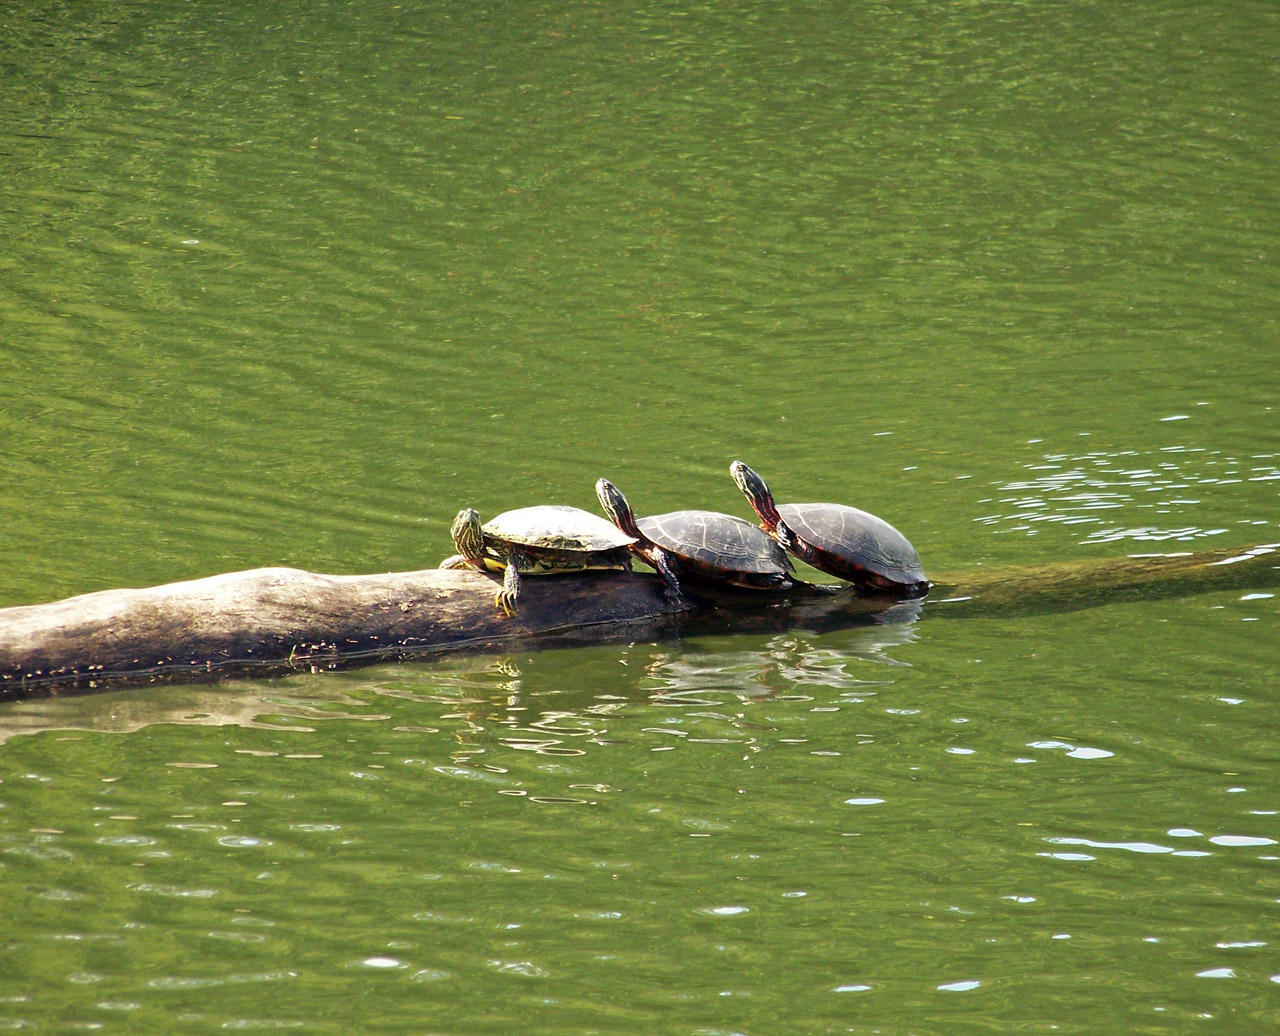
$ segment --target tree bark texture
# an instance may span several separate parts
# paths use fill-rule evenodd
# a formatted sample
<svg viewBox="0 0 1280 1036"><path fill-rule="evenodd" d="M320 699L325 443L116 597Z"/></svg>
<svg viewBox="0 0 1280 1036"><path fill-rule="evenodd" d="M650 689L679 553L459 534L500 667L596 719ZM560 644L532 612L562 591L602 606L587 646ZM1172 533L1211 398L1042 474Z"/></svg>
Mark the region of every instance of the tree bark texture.
<svg viewBox="0 0 1280 1036"><path fill-rule="evenodd" d="M47 604L0 609L0 701L67 684L83 690L114 678L233 670L258 671L318 668L343 660L430 651L478 649L530 638L658 618L673 610L657 580L618 572L525 580L518 616L508 617L493 603L498 581L474 571L433 569L406 573L333 576L286 568L261 568L150 588L101 591Z"/></svg>

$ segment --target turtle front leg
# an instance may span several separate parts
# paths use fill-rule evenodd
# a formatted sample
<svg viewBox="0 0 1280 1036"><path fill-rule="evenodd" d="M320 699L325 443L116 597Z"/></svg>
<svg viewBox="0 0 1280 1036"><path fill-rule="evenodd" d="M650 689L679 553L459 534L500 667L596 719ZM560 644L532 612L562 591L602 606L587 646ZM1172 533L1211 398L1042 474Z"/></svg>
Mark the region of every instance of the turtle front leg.
<svg viewBox="0 0 1280 1036"><path fill-rule="evenodd" d="M771 531L777 543L787 552L804 560L804 549L799 539L787 524L783 521L779 520L773 530L765 530Z"/></svg>
<svg viewBox="0 0 1280 1036"><path fill-rule="evenodd" d="M815 567L820 559L815 549L805 541L800 539L784 521L780 519L773 534L775 540L786 552ZM824 593L838 593L845 588L841 585L817 584L796 580L797 584L805 586Z"/></svg>
<svg viewBox="0 0 1280 1036"><path fill-rule="evenodd" d="M504 559L506 564L502 588L495 594L495 602L505 613L510 618L518 612L518 600L521 584L520 567L526 564L523 555L513 552Z"/></svg>
<svg viewBox="0 0 1280 1036"><path fill-rule="evenodd" d="M775 540L784 550L808 564L818 568L820 559L817 551L807 542L799 537L785 522L780 520L774 533Z"/></svg>
<svg viewBox="0 0 1280 1036"><path fill-rule="evenodd" d="M685 602L682 596L681 589L675 567L665 551L656 547L645 554L645 560L655 568L665 584L665 595L673 606L683 607Z"/></svg>
<svg viewBox="0 0 1280 1036"><path fill-rule="evenodd" d="M438 569L459 569L472 567L471 563L467 558L460 554L456 554L440 562Z"/></svg>

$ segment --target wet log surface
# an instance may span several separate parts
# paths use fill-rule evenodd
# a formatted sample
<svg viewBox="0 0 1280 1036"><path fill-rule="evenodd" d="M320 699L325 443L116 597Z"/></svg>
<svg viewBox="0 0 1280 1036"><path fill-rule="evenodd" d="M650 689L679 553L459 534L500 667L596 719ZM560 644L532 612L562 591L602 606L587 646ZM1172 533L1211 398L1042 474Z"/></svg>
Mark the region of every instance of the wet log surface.
<svg viewBox="0 0 1280 1036"><path fill-rule="evenodd" d="M405 573L331 576L284 568L257 569L149 588L108 590L46 604L0 609L0 700L43 694L81 693L141 680L192 679L302 671L441 652L530 650L536 647L659 638L675 631L687 635L795 629L825 630L930 617L1003 616L1078 609L1138 598L1174 597L1212 591L1273 586L1280 583L1280 545L1260 546L1182 555L1114 559L999 570L979 568L938 578L928 599L904 602L860 598L847 591L832 595L801 586L784 593L689 587L689 609L677 611L663 594L661 582L652 574L609 572L524 580L519 615L508 618L494 606L495 578L475 572L432 569Z"/></svg>
<svg viewBox="0 0 1280 1036"><path fill-rule="evenodd" d="M1280 544L1264 544L1249 547L1227 548L1192 553L1126 557L998 569L976 568L963 573L938 575L929 598L944 606L931 614L965 617L976 615L1008 615L1068 611L1131 600L1181 597L1215 591L1280 585Z"/></svg>

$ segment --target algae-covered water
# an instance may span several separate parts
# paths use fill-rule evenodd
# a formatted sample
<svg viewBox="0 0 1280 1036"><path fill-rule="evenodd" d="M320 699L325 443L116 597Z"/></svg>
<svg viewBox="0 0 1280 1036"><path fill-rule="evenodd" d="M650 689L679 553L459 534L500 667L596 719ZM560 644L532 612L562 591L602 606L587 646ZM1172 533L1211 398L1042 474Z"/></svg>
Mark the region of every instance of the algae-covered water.
<svg viewBox="0 0 1280 1036"><path fill-rule="evenodd" d="M1165 553L1280 540L1280 267L1277 263L1280 13L1268 4L941 3L197 4L160 2L0 6L0 607L273 564L342 573L427 568L449 553L452 514L554 501L593 509L596 478L618 482L642 514L693 507L748 513L726 467L741 456L785 499L854 503L901 527L932 572ZM1184 598L986 617L826 631L751 632L392 664L273 680L128 689L0 706L0 1026L31 1032L598 1033L1265 1033L1280 1025L1280 796L1275 585Z"/></svg>

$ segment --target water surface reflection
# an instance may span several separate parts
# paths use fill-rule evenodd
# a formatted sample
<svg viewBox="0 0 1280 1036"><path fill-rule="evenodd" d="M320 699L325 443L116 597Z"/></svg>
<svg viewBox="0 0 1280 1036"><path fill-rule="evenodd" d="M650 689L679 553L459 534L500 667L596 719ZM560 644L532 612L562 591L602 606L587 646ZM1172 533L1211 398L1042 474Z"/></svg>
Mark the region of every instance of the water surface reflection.
<svg viewBox="0 0 1280 1036"><path fill-rule="evenodd" d="M433 662L382 665L347 673L304 674L274 680L128 688L87 696L55 697L7 703L0 715L0 740L47 730L77 730L124 733L159 724L219 726L310 732L326 721L384 722L404 718L407 703L429 706L439 722L459 724L456 737L485 739L499 729L507 743L542 752L568 751L568 743L602 734L609 715L630 704L689 705L826 692L851 693L892 683L891 668L907 665L894 650L916 642L918 635L909 621L919 615L919 602L909 602L888 622L825 634L793 630L764 637L704 637L672 643L644 642L624 647L578 648L527 655L477 656Z"/></svg>

